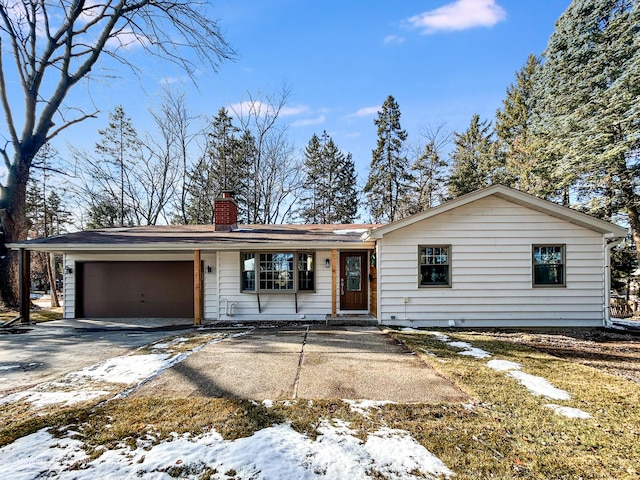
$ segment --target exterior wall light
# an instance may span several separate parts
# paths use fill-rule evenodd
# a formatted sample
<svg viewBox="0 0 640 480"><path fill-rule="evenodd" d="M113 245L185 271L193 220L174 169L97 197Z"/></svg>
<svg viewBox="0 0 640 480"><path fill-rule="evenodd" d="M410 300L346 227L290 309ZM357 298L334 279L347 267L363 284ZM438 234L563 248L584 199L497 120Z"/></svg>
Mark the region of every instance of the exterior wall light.
<svg viewBox="0 0 640 480"><path fill-rule="evenodd" d="M328 257L326 260L325 258L325 268L330 268L331 266L331 261Z"/></svg>

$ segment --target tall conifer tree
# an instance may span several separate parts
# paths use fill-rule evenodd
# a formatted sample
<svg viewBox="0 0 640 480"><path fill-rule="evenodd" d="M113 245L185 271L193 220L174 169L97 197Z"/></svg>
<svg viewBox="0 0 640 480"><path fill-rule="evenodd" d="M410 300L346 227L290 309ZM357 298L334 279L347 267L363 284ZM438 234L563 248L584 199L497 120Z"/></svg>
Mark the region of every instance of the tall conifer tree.
<svg viewBox="0 0 640 480"><path fill-rule="evenodd" d="M305 157L303 167L306 176L304 184L304 192L301 198L302 207L300 213L301 218L306 222L323 224L342 223L352 223L357 213L357 194L355 165L350 154L345 155L335 144L332 138L325 131L320 138L314 133L305 149Z"/></svg>
<svg viewBox="0 0 640 480"><path fill-rule="evenodd" d="M390 222L399 219L399 213L406 209L401 209L401 202L406 200L412 179L409 162L404 150L404 143L407 138L407 132L401 128L400 119L401 113L398 105L393 96L389 95L383 104L374 123L377 128L377 148L373 151L368 180L364 188L370 213L375 222Z"/></svg>
<svg viewBox="0 0 640 480"><path fill-rule="evenodd" d="M117 204L118 208L119 224L136 223L133 218L127 218L133 204L136 200L133 195L135 188L132 184L130 176L140 156L141 143L130 117L126 115L124 108L120 105L115 108L113 112L109 114L109 123L106 129L99 130L100 140L95 146L95 150L103 161L100 168L95 169L95 176L103 176L99 180L102 186L102 190L99 194L96 201L113 202Z"/></svg>
<svg viewBox="0 0 640 480"><path fill-rule="evenodd" d="M214 222L214 200L224 190L234 191L239 208L239 215L242 219L246 218L247 188L250 164L252 160L250 152L252 148L253 138L245 133L239 137L240 129L234 126L231 117L225 108L221 108L216 116L212 119L211 128L207 135L207 151L190 172L187 206L186 210L189 223L200 224L209 224Z"/></svg>
<svg viewBox="0 0 640 480"><path fill-rule="evenodd" d="M536 103L535 116L537 132L544 138L545 154L557 160L556 169L565 186L573 186L583 205L588 205L590 212L609 220L620 212L626 214L632 229L638 254L640 257L640 197L638 193L640 161L640 42L640 3L636 0L574 0L558 21L543 56L543 67L536 81L536 90L540 96Z"/></svg>
<svg viewBox="0 0 640 480"><path fill-rule="evenodd" d="M493 134L490 122L480 120L480 116L476 114L472 118L471 122L467 130L462 133L454 132L454 142L455 148L451 155L452 162L448 188L449 196L453 198L483 188L500 181L504 174L495 155L495 145L492 138Z"/></svg>
<svg viewBox="0 0 640 480"><path fill-rule="evenodd" d="M503 183L523 191L546 198L552 198L557 192L557 183L553 179L553 169L539 152L539 142L534 135L532 129L532 118L536 97L534 87L534 78L541 66L540 60L534 55L530 54L524 66L516 74L515 82L507 88L506 96L502 103L502 108L496 112L495 131L497 139L497 153L505 163L505 175Z"/></svg>
<svg viewBox="0 0 640 480"><path fill-rule="evenodd" d="M439 203L443 198L443 186L446 180L446 172L447 162L441 155L436 140L431 138L420 155L415 161L412 166L415 179L415 190L413 193L414 199L411 205L411 209L410 213L417 213L433 207Z"/></svg>

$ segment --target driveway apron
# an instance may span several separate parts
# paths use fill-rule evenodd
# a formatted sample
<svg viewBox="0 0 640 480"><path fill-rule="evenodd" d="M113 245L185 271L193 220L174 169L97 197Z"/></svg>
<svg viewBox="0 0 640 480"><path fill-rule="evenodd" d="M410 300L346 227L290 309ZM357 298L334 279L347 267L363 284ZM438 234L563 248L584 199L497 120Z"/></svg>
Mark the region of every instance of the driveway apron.
<svg viewBox="0 0 640 480"><path fill-rule="evenodd" d="M339 327L329 328L312 326L303 329L299 328L256 329L249 334L209 345L141 387L132 395L144 396L187 397L191 396L248 398L252 400L309 398L342 399L359 399L431 403L465 401L469 398L450 382L392 338L374 327Z"/></svg>

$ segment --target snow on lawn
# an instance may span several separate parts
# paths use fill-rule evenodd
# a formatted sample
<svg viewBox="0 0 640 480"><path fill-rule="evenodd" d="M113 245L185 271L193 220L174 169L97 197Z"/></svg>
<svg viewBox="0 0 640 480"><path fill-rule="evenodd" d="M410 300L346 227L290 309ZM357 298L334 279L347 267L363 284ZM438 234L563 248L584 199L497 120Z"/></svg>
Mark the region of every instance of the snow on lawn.
<svg viewBox="0 0 640 480"><path fill-rule="evenodd" d="M569 393L552 385L549 381L542 377L532 375L521 371L522 366L516 362L495 359L487 361L487 366L498 371L506 371L508 375L514 378L529 390L533 395L542 396L552 399L559 400L568 400L571 398ZM492 355L484 350L473 347L469 342L453 341L447 336L437 331L425 332L426 333L433 335L436 339L451 346L464 349L457 354L471 356L479 359L490 358ZM553 410L562 415L570 416L572 411L576 410L578 412L573 412L577 418L590 418L589 414L578 409L572 409L568 407L558 407ZM413 329L404 329L401 331L413 331Z"/></svg>
<svg viewBox="0 0 640 480"><path fill-rule="evenodd" d="M557 405L555 404L546 404L543 406L553 409L557 414L571 418L581 418L585 419L592 418L590 414L580 409Z"/></svg>
<svg viewBox="0 0 640 480"><path fill-rule="evenodd" d="M391 404L395 404L397 402L389 401L359 400L342 399L342 401L350 405L350 411L358 413L368 418L368 411L373 408L378 409L385 405Z"/></svg>
<svg viewBox="0 0 640 480"><path fill-rule="evenodd" d="M487 366L497 371L501 371L520 370L521 368L521 364L514 362L506 360L491 360L487 362Z"/></svg>
<svg viewBox="0 0 640 480"><path fill-rule="evenodd" d="M541 377L532 375L518 370L509 371L508 375L516 379L536 396L543 396L551 399L564 400L569 400L571 397L567 392L554 386L547 380Z"/></svg>
<svg viewBox="0 0 640 480"><path fill-rule="evenodd" d="M618 326L619 327L628 327L632 329L640 329L640 321L636 320L630 320L614 318L611 318L614 327Z"/></svg>
<svg viewBox="0 0 640 480"><path fill-rule="evenodd" d="M133 478L164 479L172 478L165 472L178 468L184 469L180 478L200 478L203 473L215 470L219 475L210 478L228 478L226 472L235 471L234 478L269 479L277 478L350 480L376 478L402 479L450 477L454 473L438 458L422 446L405 431L385 428L368 435L365 443L357 438L347 423L337 421L332 424L325 421L319 426L316 441L294 431L289 424L281 424L258 431L250 437L230 441L224 440L215 430L196 436L174 434L172 439L153 446L140 443L135 451L123 446L105 452L98 458L91 460L82 449L82 442L68 438L56 439L43 429L0 449L4 470L12 472L12 480L54 477L61 480L80 480Z"/></svg>
<svg viewBox="0 0 640 480"><path fill-rule="evenodd" d="M448 342L449 345L454 347L464 349L457 354L469 356L480 359L492 357L490 354L484 350L474 347L467 342L457 341L455 342Z"/></svg>
<svg viewBox="0 0 640 480"><path fill-rule="evenodd" d="M567 392L552 385L549 381L542 377L536 376L520 371L522 366L518 363L504 360L492 360L486 363L491 368L498 371L507 371L508 375L516 379L532 393L538 396L543 396L552 399L565 400L569 400L570 396Z"/></svg>

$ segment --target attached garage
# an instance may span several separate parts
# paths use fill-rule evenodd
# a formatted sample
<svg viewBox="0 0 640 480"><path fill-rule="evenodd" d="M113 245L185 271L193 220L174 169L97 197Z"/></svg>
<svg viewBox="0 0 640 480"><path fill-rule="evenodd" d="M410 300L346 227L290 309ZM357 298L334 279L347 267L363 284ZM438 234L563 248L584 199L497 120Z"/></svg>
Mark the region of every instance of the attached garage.
<svg viewBox="0 0 640 480"><path fill-rule="evenodd" d="M88 261L76 263L76 284L78 289L76 299L76 317L81 318L194 318L194 300L193 261Z"/></svg>

